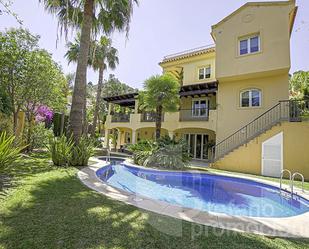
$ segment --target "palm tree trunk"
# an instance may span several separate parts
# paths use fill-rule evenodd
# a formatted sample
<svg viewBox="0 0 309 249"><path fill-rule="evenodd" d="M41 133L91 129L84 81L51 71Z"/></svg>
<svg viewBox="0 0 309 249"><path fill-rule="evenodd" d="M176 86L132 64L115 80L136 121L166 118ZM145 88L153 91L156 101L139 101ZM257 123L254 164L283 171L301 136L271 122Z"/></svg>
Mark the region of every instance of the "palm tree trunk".
<svg viewBox="0 0 309 249"><path fill-rule="evenodd" d="M87 136L88 132L88 128L87 115L87 85L85 85L85 95L84 99L83 114L83 135Z"/></svg>
<svg viewBox="0 0 309 249"><path fill-rule="evenodd" d="M98 116L100 104L101 102L101 95L103 83L103 76L104 68L102 65L99 70L99 75L98 86L96 98L95 109L93 119L92 132L92 136L96 135L95 134L97 123Z"/></svg>
<svg viewBox="0 0 309 249"><path fill-rule="evenodd" d="M92 22L94 7L94 0L86 0L84 6L83 22L81 31L80 50L78 57L75 82L74 87L71 110L70 115L70 129L73 135L74 140L77 144L82 134L83 128L83 117L85 97L86 92L85 91L87 68L88 57L90 41Z"/></svg>
<svg viewBox="0 0 309 249"><path fill-rule="evenodd" d="M161 134L160 135L162 123L162 107L160 104L158 107L157 105L156 112L156 129L155 136L157 141L159 139Z"/></svg>

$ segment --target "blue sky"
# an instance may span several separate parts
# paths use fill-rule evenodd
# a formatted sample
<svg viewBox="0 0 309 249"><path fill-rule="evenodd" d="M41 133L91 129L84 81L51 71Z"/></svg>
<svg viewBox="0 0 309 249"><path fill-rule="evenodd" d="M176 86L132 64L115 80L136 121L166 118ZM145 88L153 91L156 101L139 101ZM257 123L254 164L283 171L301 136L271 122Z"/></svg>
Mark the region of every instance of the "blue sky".
<svg viewBox="0 0 309 249"><path fill-rule="evenodd" d="M120 63L116 70L112 72L105 72L106 78L109 73L113 73L122 81L136 88L141 88L144 80L150 76L162 72L158 64L165 55L214 43L210 35L211 26L244 4L247 0L189 0L140 0L140 6L135 8L128 41L126 40L125 35L116 33L112 36L113 44L119 51ZM76 67L74 64L68 66L67 62L63 57L66 51L65 43L65 38L60 38L56 47L57 31L57 19L46 12L38 0L15 0L12 8L24 22L23 26L29 29L32 33L41 35L40 46L46 49L53 54L53 58L61 64L65 73L74 72ZM298 70L309 70L309 0L298 0L297 4L299 8L291 40L291 61L292 65L291 72ZM18 27L19 25L14 18L3 14L0 18L0 30L2 31L11 27ZM89 69L88 76L88 81L97 82L97 74Z"/></svg>

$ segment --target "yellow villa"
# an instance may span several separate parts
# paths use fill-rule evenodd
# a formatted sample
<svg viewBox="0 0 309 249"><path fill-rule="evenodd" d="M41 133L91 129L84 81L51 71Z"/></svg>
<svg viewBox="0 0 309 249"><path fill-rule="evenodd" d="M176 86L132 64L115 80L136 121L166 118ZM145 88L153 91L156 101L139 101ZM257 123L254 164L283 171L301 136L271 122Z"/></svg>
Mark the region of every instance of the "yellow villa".
<svg viewBox="0 0 309 249"><path fill-rule="evenodd" d="M305 121L301 114L308 108L308 103L289 101L290 39L297 10L294 0L274 2L253 2L247 3L213 26L211 34L215 44L166 56L159 64L164 72L171 72L176 73L182 77L182 83L179 95L180 101L180 108L178 112L172 113L164 113L162 127L162 134L177 138L185 138L188 143L189 151L193 159L206 161L210 162L212 167L220 169L272 176L279 176L284 168L293 172L298 171L309 180L309 122ZM140 111L137 98L138 93L103 98L109 103L109 114L106 121L105 138L115 128L119 133L117 144L118 149L126 144L135 143L141 139L154 138L155 129L154 114ZM108 147L108 138L104 144Z"/></svg>

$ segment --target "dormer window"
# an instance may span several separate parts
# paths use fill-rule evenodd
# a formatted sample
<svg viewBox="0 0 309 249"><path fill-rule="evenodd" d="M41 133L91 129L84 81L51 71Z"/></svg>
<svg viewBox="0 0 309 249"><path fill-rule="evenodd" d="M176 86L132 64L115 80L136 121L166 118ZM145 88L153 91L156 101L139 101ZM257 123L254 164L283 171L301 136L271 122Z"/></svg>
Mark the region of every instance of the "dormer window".
<svg viewBox="0 0 309 249"><path fill-rule="evenodd" d="M242 37L239 41L239 55L243 55L248 54L255 53L260 51L260 39L259 35L254 35L249 37L243 38Z"/></svg>
<svg viewBox="0 0 309 249"><path fill-rule="evenodd" d="M211 67L209 66L207 67L200 68L198 72L199 72L199 80L202 80L210 78L211 74Z"/></svg>

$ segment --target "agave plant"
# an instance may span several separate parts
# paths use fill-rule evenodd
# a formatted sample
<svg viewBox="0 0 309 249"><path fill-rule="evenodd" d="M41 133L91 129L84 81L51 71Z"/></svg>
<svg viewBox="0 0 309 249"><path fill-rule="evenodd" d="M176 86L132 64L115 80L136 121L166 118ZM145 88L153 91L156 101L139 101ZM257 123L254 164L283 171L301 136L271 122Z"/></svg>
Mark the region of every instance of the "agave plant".
<svg viewBox="0 0 309 249"><path fill-rule="evenodd" d="M70 166L87 166L88 164L89 159L94 153L94 141L91 139L85 136L83 136L79 141L72 149L71 154L70 152L69 162L68 162Z"/></svg>
<svg viewBox="0 0 309 249"><path fill-rule="evenodd" d="M51 139L49 144L48 149L51 155L52 160L54 165L59 166L67 166L71 153L74 144L72 140L73 139L69 139L65 136L63 135L60 137L55 137Z"/></svg>
<svg viewBox="0 0 309 249"><path fill-rule="evenodd" d="M11 165L12 165L12 163L20 157L20 153L21 151L24 147L17 146L14 144L15 138L14 136L8 136L6 132L2 132L0 135L0 170L4 169Z"/></svg>

